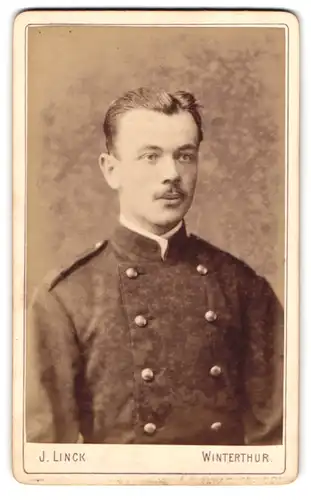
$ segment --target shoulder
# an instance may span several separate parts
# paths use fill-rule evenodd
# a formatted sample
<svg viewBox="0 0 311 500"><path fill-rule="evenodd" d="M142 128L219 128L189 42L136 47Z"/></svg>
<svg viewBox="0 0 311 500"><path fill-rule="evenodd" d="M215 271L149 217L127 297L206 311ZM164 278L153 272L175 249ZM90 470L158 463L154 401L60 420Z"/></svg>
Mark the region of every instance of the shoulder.
<svg viewBox="0 0 311 500"><path fill-rule="evenodd" d="M193 241L197 255L206 266L213 273L230 288L233 286L238 288L242 296L245 296L247 300L255 299L259 297L261 299L266 298L275 302L276 295L271 285L263 275L259 274L251 267L247 263L228 252L217 247L195 235L190 235Z"/></svg>
<svg viewBox="0 0 311 500"><path fill-rule="evenodd" d="M54 289L59 283L65 280L70 276L80 269L84 269L98 256L104 252L107 246L108 240L103 240L96 243L71 260L71 261L64 264L59 268L57 270L53 270L46 275L44 282L45 287L50 291Z"/></svg>
<svg viewBox="0 0 311 500"><path fill-rule="evenodd" d="M212 272L226 276L229 280L232 276L235 280L247 283L260 281L264 278L259 274L243 260L203 239L197 235L191 234L190 236L192 244L195 248L198 258L205 262Z"/></svg>
<svg viewBox="0 0 311 500"><path fill-rule="evenodd" d="M190 234L191 244L196 248L196 253L202 257L206 258L216 266L221 266L226 265L238 268L242 271L244 270L252 273L256 272L247 264L241 259L235 256L229 252L216 246L209 242L194 234Z"/></svg>

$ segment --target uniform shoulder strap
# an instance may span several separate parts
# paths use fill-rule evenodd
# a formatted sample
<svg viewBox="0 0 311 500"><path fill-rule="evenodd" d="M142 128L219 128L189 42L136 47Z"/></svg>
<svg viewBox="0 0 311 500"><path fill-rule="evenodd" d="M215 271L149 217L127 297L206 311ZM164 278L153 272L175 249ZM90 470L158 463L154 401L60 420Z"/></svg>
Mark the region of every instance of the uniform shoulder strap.
<svg viewBox="0 0 311 500"><path fill-rule="evenodd" d="M75 260L68 265L62 266L62 268L56 272L50 273L47 277L48 286L49 292L61 281L69 275L74 271L83 265L91 259L102 252L107 246L108 240L104 240L98 242L92 247L88 249L81 254L75 258Z"/></svg>

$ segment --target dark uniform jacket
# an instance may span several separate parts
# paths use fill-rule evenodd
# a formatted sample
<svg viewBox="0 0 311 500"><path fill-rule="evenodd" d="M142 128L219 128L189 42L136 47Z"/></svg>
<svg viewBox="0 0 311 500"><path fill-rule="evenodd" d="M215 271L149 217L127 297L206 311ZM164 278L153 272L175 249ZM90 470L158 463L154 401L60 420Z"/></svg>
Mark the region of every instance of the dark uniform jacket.
<svg viewBox="0 0 311 500"><path fill-rule="evenodd" d="M283 375L283 312L268 283L242 262L195 236L186 234L184 226L170 239L166 259L162 260L158 243L119 225L109 241L104 242L77 260L37 292L29 317L27 336L26 405L27 441L65 443L77 442L80 435L85 443L126 443L214 445L279 444L282 438Z"/></svg>

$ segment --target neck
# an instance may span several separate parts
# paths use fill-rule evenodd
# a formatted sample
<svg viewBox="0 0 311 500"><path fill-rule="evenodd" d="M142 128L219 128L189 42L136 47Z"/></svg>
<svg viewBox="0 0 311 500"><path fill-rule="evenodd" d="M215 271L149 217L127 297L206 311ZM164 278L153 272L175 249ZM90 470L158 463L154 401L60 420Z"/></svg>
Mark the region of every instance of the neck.
<svg viewBox="0 0 311 500"><path fill-rule="evenodd" d="M137 218L121 212L120 217L120 221L126 222L132 226L139 228L144 231L159 236L163 235L171 230L178 225L182 221L179 221L169 224L162 226L157 225L149 223L145 220L140 218Z"/></svg>

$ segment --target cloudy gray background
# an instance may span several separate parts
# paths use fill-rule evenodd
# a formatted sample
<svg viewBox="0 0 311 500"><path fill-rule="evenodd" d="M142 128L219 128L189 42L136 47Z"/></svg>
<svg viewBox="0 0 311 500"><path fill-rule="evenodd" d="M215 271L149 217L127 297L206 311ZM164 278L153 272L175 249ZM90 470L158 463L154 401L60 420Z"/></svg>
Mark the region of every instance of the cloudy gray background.
<svg viewBox="0 0 311 500"><path fill-rule="evenodd" d="M181 89L193 92L202 105L205 140L202 144L200 170L195 202L187 218L190 230L244 260L259 273L266 276L281 299L283 294L284 234L284 195L285 175L284 152L285 36L283 28L175 28L85 27L57 27L30 28L28 42L28 220L27 243L29 296L48 271L74 259L75 255L109 235L117 212L115 194L107 187L98 167L98 157L103 147L101 124L110 101L129 89L139 86L157 85L173 91Z"/></svg>

